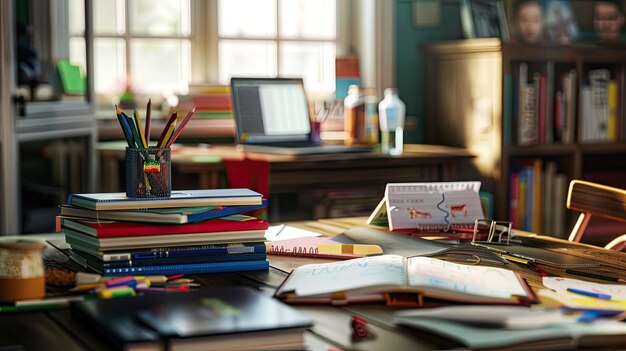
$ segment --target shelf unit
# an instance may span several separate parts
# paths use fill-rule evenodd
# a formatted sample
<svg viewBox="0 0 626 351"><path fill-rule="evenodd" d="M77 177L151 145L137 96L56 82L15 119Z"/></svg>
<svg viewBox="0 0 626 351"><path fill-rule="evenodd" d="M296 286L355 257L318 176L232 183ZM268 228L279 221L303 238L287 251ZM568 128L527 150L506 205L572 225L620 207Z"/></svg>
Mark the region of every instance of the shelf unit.
<svg viewBox="0 0 626 351"><path fill-rule="evenodd" d="M588 43L564 45L535 45L504 43L495 38L443 42L426 47L428 96L427 103L428 134L432 139L428 142L464 147L478 155L474 166L475 174L468 173L468 178L475 177L483 181L483 190L494 191L496 219L519 220L510 207L518 205L511 180L526 163L536 162L542 170L539 180L541 188L538 199L526 212L539 208L550 210L558 199L545 198L545 187L553 187L545 174L548 163L565 177L565 188L571 179L586 179L626 188L626 162L620 162L626 155L626 101L625 97L626 45L611 46ZM589 71L608 68L617 88L614 127L617 132L612 140L581 141L583 125L591 121L597 125L602 112L581 106L581 101L607 110L606 93L595 89L591 99L582 97L583 85L589 85ZM556 236L564 237L574 223L575 213L569 213L562 207L552 217L565 217L565 224L556 233L553 226L545 227L544 220L535 221L530 228L524 226L529 223L518 223L517 227ZM569 103L563 99L565 92L563 77L571 73L576 78L568 85L575 94ZM539 141L520 146L520 129L532 134ZM567 133L560 121L565 120L568 108L573 112ZM522 64L526 66L528 79L520 78ZM562 136L569 133L570 141ZM523 125L522 120L531 122Z"/></svg>
<svg viewBox="0 0 626 351"><path fill-rule="evenodd" d="M54 219L59 204L64 203L69 193L95 191L96 181L96 171L95 147L97 140L97 130L93 110L93 82L89 73L92 66L92 43L86 39L91 37L90 18L85 20L86 92L82 97L64 96L54 101L25 101L23 113L14 99L20 94L17 85L16 69L18 62L16 52L16 1L0 1L0 10L3 20L0 24L0 109L0 234L19 234L54 230ZM59 24L68 22L69 0L55 0L42 5L31 2L24 6L30 11L31 20L44 27L36 32L37 40L50 47L39 52L41 61L53 62L57 59L67 57L69 52L69 39L66 27ZM84 5L86 17L91 13L91 0L85 0Z"/></svg>

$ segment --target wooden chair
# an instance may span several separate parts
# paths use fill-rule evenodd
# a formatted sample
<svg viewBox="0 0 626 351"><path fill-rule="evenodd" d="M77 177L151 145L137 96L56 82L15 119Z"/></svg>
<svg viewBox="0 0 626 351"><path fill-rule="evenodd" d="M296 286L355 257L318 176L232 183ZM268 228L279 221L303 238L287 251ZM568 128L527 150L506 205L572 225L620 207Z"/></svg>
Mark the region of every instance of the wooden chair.
<svg viewBox="0 0 626 351"><path fill-rule="evenodd" d="M622 222L626 222L626 190L581 180L572 180L569 187L566 206L569 209L581 212L568 240L571 242L581 242L586 228L592 215L611 219ZM605 245L606 249L623 250L626 246L626 234L622 234Z"/></svg>

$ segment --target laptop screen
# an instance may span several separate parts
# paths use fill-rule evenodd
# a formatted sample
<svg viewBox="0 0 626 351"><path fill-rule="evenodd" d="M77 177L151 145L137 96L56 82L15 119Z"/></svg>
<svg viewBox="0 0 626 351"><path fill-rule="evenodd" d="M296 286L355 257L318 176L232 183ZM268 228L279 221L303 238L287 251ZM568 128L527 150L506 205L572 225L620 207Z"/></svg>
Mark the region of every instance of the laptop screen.
<svg viewBox="0 0 626 351"><path fill-rule="evenodd" d="M236 126L237 144L255 144L271 142L303 141L310 140L310 122L306 98L302 80L298 78L231 78L231 91L233 98L233 109Z"/></svg>

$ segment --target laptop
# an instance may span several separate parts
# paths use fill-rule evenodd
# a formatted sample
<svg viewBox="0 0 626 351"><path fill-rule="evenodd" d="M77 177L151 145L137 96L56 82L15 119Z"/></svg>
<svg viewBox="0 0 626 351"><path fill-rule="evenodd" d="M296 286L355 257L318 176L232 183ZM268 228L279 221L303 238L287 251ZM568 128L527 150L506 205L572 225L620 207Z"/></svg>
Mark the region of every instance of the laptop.
<svg viewBox="0 0 626 351"><path fill-rule="evenodd" d="M313 140L311 136L310 118L302 78L231 78L231 92L233 99L233 110L236 127L236 141L238 149L248 151L279 154L297 155L360 152L370 152L371 148L364 146L334 145L323 145Z"/></svg>

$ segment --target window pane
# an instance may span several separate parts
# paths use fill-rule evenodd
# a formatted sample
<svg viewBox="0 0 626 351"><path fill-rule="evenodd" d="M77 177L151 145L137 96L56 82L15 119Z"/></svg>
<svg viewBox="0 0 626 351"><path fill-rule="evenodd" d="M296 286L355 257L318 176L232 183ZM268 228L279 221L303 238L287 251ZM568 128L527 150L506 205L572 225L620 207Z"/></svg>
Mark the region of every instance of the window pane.
<svg viewBox="0 0 626 351"><path fill-rule="evenodd" d="M70 46L70 54L69 58L69 62L80 67L81 73L84 77L86 74L86 56L85 39L81 37L72 37L69 42Z"/></svg>
<svg viewBox="0 0 626 351"><path fill-rule="evenodd" d="M190 44L188 40L165 39L134 39L130 43L132 82L133 89L138 92L156 92L161 93L186 92L190 77Z"/></svg>
<svg viewBox="0 0 626 351"><path fill-rule="evenodd" d="M84 35L85 27L85 19L84 4L84 0L70 0L69 5L69 27L70 35Z"/></svg>
<svg viewBox="0 0 626 351"><path fill-rule="evenodd" d="M220 40L218 45L219 59L219 78L221 83L228 83L231 77L235 76L268 77L272 77L276 76L276 43L272 41L257 41L235 40Z"/></svg>
<svg viewBox="0 0 626 351"><path fill-rule="evenodd" d="M238 37L267 38L276 36L276 0L222 0L218 2L218 32L220 37Z"/></svg>
<svg viewBox="0 0 626 351"><path fill-rule="evenodd" d="M125 58L125 54L124 41L120 39L112 39L96 38L94 41L94 81L96 93L117 93L123 91L126 85Z"/></svg>
<svg viewBox="0 0 626 351"><path fill-rule="evenodd" d="M94 31L95 34L123 34L125 31L125 21L124 0L93 0L93 9Z"/></svg>
<svg viewBox="0 0 626 351"><path fill-rule="evenodd" d="M335 47L334 43L289 42L281 43L280 50L280 75L288 77L302 77L306 86L307 90L318 91L333 91L335 83Z"/></svg>
<svg viewBox="0 0 626 351"><path fill-rule="evenodd" d="M163 36L181 35L186 36L190 34L190 17L189 0L129 0L129 21L131 34L137 34Z"/></svg>
<svg viewBox="0 0 626 351"><path fill-rule="evenodd" d="M280 37L291 38L335 39L336 33L336 13L335 0L281 0L280 5Z"/></svg>

